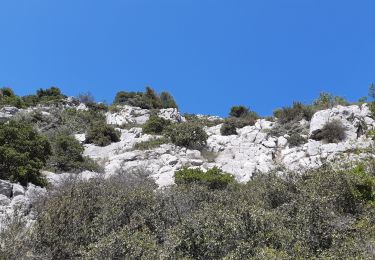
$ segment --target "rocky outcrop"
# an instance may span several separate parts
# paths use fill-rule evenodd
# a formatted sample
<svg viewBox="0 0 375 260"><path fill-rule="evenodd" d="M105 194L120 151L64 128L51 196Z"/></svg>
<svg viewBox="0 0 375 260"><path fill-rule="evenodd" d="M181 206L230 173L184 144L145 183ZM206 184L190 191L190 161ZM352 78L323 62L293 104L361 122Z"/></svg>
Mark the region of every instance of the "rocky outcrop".
<svg viewBox="0 0 375 260"><path fill-rule="evenodd" d="M330 109L319 111L315 113L311 121L310 126L310 137L313 138L321 131L325 124L332 121L337 120L341 121L346 130L346 138L349 140L355 140L361 136L367 128L372 128L375 126L375 122L371 116L371 112L368 107L366 103L360 106L356 105L348 106L338 106Z"/></svg>
<svg viewBox="0 0 375 260"><path fill-rule="evenodd" d="M44 195L46 191L45 189L36 186L30 183L27 187L17 184L2 180L0 182L0 229L4 224L8 217L9 217L16 213L21 217L24 217L25 220L30 223L34 220L34 216L32 210L32 203L40 196Z"/></svg>
<svg viewBox="0 0 375 260"><path fill-rule="evenodd" d="M15 107L4 107L0 109L0 122L7 120L15 115L19 112L19 109Z"/></svg>
<svg viewBox="0 0 375 260"><path fill-rule="evenodd" d="M152 112L152 111L145 109L126 105L122 106L116 106L116 112L110 112L106 113L107 123L109 124L121 126L125 124L129 124L138 125L144 124L149 118ZM158 116L173 122L181 122L185 120L179 113L177 109L173 108L166 109L160 109L157 113Z"/></svg>
<svg viewBox="0 0 375 260"><path fill-rule="evenodd" d="M296 147L290 147L287 136L271 136L270 131L276 123L262 119L258 120L254 126L247 126L237 130L238 135L224 136L220 134L220 125L209 127L205 129L209 136L207 144L207 152L213 154L210 159L205 157L203 153L178 147L170 144L163 145L159 148L147 151L136 151L131 149L137 142L149 140L152 136L142 134L142 128L133 128L129 130L122 130L121 142L104 147L98 147L87 144L85 154L102 163L105 168L106 175L110 175L120 171L124 172L138 168L150 171L152 176L161 187L173 183L173 172L186 165L206 169L217 166L234 175L239 181L246 182L255 174L269 171L279 166L292 170L318 167L327 161L333 161L339 157L344 157L348 160L354 160L360 158L355 154L349 152L355 150L366 150L372 146L372 140L359 132L373 129L375 124L367 105L345 107L341 106L317 112L312 119L310 126L310 136L323 127L325 123L331 120L339 120L346 126L348 138L344 142L327 144L323 142L310 139L306 143ZM128 108L124 108L121 121L128 120L132 122L144 122L148 114L146 110L134 109L141 112L137 116L130 115Z"/></svg>

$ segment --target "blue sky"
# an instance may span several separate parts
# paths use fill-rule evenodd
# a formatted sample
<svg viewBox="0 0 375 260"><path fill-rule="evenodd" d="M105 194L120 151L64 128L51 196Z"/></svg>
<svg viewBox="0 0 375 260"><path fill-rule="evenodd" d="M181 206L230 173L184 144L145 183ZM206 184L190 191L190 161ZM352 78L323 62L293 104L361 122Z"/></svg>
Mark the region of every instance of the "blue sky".
<svg viewBox="0 0 375 260"><path fill-rule="evenodd" d="M159 91L167 90L172 93L184 112L226 115L231 105L244 104L264 115L270 115L275 108L290 104L295 100L310 102L323 90L354 100L367 94L367 86L375 80L375 0L160 0L0 0L0 86L10 86L19 94L29 94L40 88L58 85L66 94L73 95L89 91L100 101L112 102L114 96L119 90L138 91L149 85Z"/></svg>

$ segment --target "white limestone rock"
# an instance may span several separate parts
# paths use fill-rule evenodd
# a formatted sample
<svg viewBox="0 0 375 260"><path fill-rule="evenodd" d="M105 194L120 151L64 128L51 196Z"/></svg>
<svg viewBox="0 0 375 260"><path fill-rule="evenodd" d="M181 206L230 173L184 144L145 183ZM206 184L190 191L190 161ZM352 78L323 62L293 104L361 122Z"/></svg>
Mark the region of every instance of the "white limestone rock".
<svg viewBox="0 0 375 260"><path fill-rule="evenodd" d="M372 127L372 123L373 123L370 119L371 113L366 104L360 106L356 105L348 106L337 106L331 109L322 110L315 113L311 120L309 133L310 137L314 137L318 133L319 133L326 123L330 122L334 120L338 120L342 122L346 130L346 134L347 140L354 140L361 136L363 131L363 128L368 126ZM370 123L370 126L365 124Z"/></svg>

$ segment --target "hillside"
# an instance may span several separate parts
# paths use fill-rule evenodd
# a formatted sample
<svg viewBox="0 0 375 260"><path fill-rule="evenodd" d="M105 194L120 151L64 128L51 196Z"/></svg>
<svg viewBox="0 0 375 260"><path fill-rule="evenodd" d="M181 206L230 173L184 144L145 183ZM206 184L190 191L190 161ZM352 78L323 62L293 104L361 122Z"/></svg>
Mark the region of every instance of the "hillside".
<svg viewBox="0 0 375 260"><path fill-rule="evenodd" d="M144 92L119 92L111 106L94 102L93 97L87 94L76 98L64 96L56 87L25 97L19 97L8 89L2 89L0 97L0 172L0 205L2 253L6 259L36 258L41 259L115 259L132 258L241 259L245 257L260 259L328 258L375 257L375 231L374 227L375 183L373 142L375 126L372 102L351 104L344 100L324 93L311 106L298 103L276 110L273 117L263 118L243 106L233 107L227 119L214 116L181 114L171 94L164 92L159 95L149 88Z"/></svg>

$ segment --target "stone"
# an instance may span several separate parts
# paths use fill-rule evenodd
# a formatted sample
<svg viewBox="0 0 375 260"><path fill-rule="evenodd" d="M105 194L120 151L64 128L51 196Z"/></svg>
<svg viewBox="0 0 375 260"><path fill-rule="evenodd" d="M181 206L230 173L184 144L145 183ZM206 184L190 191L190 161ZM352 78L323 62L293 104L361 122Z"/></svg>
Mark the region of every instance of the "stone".
<svg viewBox="0 0 375 260"><path fill-rule="evenodd" d="M288 141L285 137L281 136L279 137L278 137L277 141L277 145L279 148L283 148L286 147L286 146L288 142Z"/></svg>
<svg viewBox="0 0 375 260"><path fill-rule="evenodd" d="M24 195L25 193L25 189L22 185L18 184L13 184L12 195L14 197L21 195Z"/></svg>
<svg viewBox="0 0 375 260"><path fill-rule="evenodd" d="M9 199L10 198L2 194L0 194L0 206L8 206L10 204L11 200Z"/></svg>
<svg viewBox="0 0 375 260"><path fill-rule="evenodd" d="M0 194L4 195L10 198L12 195L13 186L10 182L2 180L0 180Z"/></svg>

